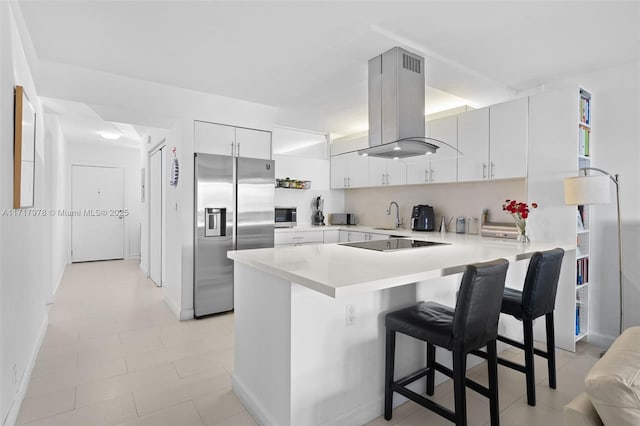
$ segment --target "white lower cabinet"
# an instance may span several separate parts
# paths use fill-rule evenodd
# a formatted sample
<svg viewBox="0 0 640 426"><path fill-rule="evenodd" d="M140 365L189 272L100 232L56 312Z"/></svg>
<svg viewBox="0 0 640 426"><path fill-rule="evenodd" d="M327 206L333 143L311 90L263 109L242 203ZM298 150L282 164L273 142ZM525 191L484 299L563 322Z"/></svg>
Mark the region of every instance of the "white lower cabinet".
<svg viewBox="0 0 640 426"><path fill-rule="evenodd" d="M324 242L325 244L332 243L338 243L339 241L339 235L340 231L338 230L325 230L324 233Z"/></svg>
<svg viewBox="0 0 640 426"><path fill-rule="evenodd" d="M324 231L320 230L311 230L307 231L281 232L276 231L274 234L274 246L284 246L288 245L290 246L306 244L320 244L324 243Z"/></svg>
<svg viewBox="0 0 640 426"><path fill-rule="evenodd" d="M339 233L339 242L347 242L366 241L388 239L390 235L373 233L358 231L345 231L341 230Z"/></svg>

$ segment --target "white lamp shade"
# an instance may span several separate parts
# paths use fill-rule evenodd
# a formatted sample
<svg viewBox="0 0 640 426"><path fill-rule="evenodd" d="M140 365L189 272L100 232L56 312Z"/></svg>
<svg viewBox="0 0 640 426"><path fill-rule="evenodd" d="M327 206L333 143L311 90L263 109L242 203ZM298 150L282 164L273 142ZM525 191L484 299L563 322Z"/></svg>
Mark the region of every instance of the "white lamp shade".
<svg viewBox="0 0 640 426"><path fill-rule="evenodd" d="M564 179L565 203L569 205L604 204L611 203L611 190L610 177L607 175L599 175L597 176L583 176L568 178Z"/></svg>

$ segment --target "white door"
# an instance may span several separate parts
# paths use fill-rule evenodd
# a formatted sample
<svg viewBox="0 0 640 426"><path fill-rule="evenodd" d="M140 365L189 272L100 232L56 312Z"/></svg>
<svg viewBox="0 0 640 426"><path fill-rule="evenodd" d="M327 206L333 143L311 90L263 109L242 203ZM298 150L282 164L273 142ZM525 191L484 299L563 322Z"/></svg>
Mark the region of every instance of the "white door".
<svg viewBox="0 0 640 426"><path fill-rule="evenodd" d="M162 286L163 242L162 234L164 217L163 212L164 187L165 179L164 167L165 149L161 148L150 157L149 164L149 265L149 277L158 286Z"/></svg>
<svg viewBox="0 0 640 426"><path fill-rule="evenodd" d="M124 259L124 168L84 166L73 165L72 170L72 207L74 216L72 216L72 262L117 259Z"/></svg>
<svg viewBox="0 0 640 426"><path fill-rule="evenodd" d="M233 156L235 152L235 127L217 124L199 121L194 121L194 152Z"/></svg>
<svg viewBox="0 0 640 426"><path fill-rule="evenodd" d="M265 159L271 159L271 132L241 128L236 128L235 132L236 150L236 156L243 157Z"/></svg>
<svg viewBox="0 0 640 426"><path fill-rule="evenodd" d="M526 177L527 173L528 97L491 106L490 111L490 177L496 179Z"/></svg>
<svg viewBox="0 0 640 426"><path fill-rule="evenodd" d="M458 159L458 181L479 181L488 178L489 134L489 108L481 108L458 115L458 149L463 153Z"/></svg>

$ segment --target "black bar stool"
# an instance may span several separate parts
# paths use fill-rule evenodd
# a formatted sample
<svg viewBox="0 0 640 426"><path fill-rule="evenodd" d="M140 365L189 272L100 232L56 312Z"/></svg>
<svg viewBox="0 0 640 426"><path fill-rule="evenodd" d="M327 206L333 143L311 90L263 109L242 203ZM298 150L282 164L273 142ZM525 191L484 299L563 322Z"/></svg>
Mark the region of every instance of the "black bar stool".
<svg viewBox="0 0 640 426"><path fill-rule="evenodd" d="M564 253L563 249L558 248L534 253L530 261L522 291L505 287L501 312L515 317L523 323L524 344L498 334L497 340L507 343L513 346L524 350L525 360L525 366L498 357L498 363L526 374L527 400L529 406L536 406L535 385L534 354L547 359L548 367L549 385L552 390L556 388L555 346L554 331L554 319L553 314L560 271ZM534 347L533 338L533 320L544 315L545 316L546 328L546 352ZM473 354L486 358L486 354L475 350Z"/></svg>
<svg viewBox="0 0 640 426"><path fill-rule="evenodd" d="M385 396L384 418L388 420L392 419L392 402L393 392L397 392L459 425L467 425L465 385L490 399L491 426L499 425L496 340L499 315L508 263L505 259L498 259L490 262L468 265L465 270L458 295L455 309L433 302L424 302L387 314L385 319L386 329ZM394 364L396 331L427 342L427 363L426 367L404 378L394 382ZM423 376L427 378L426 393L431 397L434 393L434 383L435 371L439 371L454 379L455 413L448 409L405 387ZM466 357L469 352L487 346L488 358L489 387L487 388L466 378ZM451 350L453 354L453 371L435 360L435 345Z"/></svg>

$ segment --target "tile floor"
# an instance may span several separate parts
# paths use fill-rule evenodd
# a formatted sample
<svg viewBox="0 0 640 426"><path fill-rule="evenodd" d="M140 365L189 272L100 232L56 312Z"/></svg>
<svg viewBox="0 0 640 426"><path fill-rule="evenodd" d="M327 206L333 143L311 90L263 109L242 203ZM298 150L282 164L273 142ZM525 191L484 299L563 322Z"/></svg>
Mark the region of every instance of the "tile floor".
<svg viewBox="0 0 640 426"><path fill-rule="evenodd" d="M230 389L233 367L233 314L225 314L197 321L179 322L162 301L162 291L142 275L137 261L111 261L68 265L49 315L49 327L32 373L31 380L17 420L18 425L40 426L95 425L203 426L248 426L256 424ZM584 375L597 359L600 349L583 343L576 354L558 351L558 390L547 388L545 361L537 358L538 406L534 408L526 404L524 375L499 367L501 425L562 425L562 407L581 391ZM442 418L410 401L395 409L391 423L379 418L369 422L370 426L386 425L451 424ZM470 426L488 424L489 414L487 400L469 390L467 395ZM437 387L436 401L452 406L452 387L449 381ZM486 384L486 368L482 365L470 369L469 376ZM502 355L514 360L522 360L521 352L509 350Z"/></svg>

